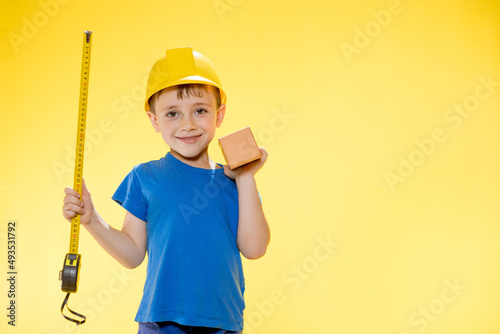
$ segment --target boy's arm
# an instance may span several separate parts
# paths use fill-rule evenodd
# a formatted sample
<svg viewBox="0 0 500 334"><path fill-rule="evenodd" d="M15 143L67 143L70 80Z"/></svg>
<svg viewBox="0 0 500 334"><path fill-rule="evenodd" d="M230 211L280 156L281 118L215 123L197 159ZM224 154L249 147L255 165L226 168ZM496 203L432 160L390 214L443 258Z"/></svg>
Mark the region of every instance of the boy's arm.
<svg viewBox="0 0 500 334"><path fill-rule="evenodd" d="M95 218L89 224L84 225L87 230L101 246L107 252L121 264L127 268L132 269L140 265L144 260L146 252L146 223L133 215L127 210L122 229L118 230L110 226L99 216L97 212Z"/></svg>
<svg viewBox="0 0 500 334"><path fill-rule="evenodd" d="M231 170L226 166L224 166L226 175L235 179L237 185L239 202L239 218L237 236L237 244L240 251L247 259L257 259L261 257L266 253L267 247L270 241L270 229L264 214L258 193L254 175L264 164L267 158L267 152L261 148L262 155L261 159L235 169Z"/></svg>
<svg viewBox="0 0 500 334"><path fill-rule="evenodd" d="M93 205L90 194L86 187L85 182L83 182L82 200L79 199L79 194L71 188L65 188L66 197L64 197L63 214L66 219L70 221L77 214L81 214L81 225L85 227L98 243L114 258L125 267L130 268L134 268L141 264L146 254L146 223L133 215L127 211L122 229L118 230L108 225L98 214Z"/></svg>

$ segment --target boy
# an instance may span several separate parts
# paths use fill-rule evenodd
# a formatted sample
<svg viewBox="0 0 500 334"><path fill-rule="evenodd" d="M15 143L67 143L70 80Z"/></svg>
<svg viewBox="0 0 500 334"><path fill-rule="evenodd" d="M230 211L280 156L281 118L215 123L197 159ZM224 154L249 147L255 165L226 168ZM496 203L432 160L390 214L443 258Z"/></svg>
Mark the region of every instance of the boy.
<svg viewBox="0 0 500 334"><path fill-rule="evenodd" d="M63 215L68 221L77 214L81 214L81 223L107 252L127 268L134 268L141 264L148 252L147 276L141 303L135 320L139 323L139 333L239 333L243 330L244 282L240 253L251 260L264 256L270 240L270 230L261 206L254 175L265 163L268 153L260 148L263 155L261 159L233 170L212 162L208 155L208 146L222 122L226 109L226 96L214 67L206 57L188 48L168 49L165 56L155 63L148 78L145 109L155 131L159 133L171 150L163 158L135 166L118 188L112 198L127 210L121 231L109 226L99 215L93 205L90 194L84 183L81 201L77 192L70 188L65 189Z"/></svg>

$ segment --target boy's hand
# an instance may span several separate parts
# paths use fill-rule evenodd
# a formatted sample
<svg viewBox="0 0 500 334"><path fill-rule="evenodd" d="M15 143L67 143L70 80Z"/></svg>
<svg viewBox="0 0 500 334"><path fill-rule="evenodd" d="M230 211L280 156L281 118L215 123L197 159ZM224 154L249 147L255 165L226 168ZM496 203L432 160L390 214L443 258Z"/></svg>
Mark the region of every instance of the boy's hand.
<svg viewBox="0 0 500 334"><path fill-rule="evenodd" d="M265 163L267 159L268 155L267 151L263 148L259 147L259 149L262 154L261 158L257 160L231 170L228 165L224 165L224 171L225 175L232 179L238 179L244 176L253 176L262 168Z"/></svg>
<svg viewBox="0 0 500 334"><path fill-rule="evenodd" d="M79 193L71 188L69 187L65 188L65 196L63 201L64 203L62 208L63 212L63 216L69 221L78 214L81 214L80 222L82 225L86 225L90 222L92 217L94 214L94 207L92 202L90 193L86 187L84 179L82 182L82 200L79 199Z"/></svg>

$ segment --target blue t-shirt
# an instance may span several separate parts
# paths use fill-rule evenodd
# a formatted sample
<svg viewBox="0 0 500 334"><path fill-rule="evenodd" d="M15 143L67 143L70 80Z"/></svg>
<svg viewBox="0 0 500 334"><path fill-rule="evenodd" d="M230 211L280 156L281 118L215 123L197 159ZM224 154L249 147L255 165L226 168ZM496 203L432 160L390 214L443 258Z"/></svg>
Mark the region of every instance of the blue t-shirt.
<svg viewBox="0 0 500 334"><path fill-rule="evenodd" d="M148 262L147 275L142 298L135 320L141 322L173 321L183 325L208 327L239 331L243 330L244 290L244 279L240 253L236 243L238 223L238 195L235 182L225 175L222 168L212 170L193 167L182 162L169 153L164 158L135 166L118 188L112 198L137 218L146 221Z"/></svg>

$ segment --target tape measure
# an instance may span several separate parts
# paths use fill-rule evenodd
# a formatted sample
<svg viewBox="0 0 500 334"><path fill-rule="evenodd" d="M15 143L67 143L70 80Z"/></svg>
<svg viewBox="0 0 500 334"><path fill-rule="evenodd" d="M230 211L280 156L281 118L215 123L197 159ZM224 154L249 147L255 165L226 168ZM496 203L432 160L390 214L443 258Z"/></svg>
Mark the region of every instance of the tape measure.
<svg viewBox="0 0 500 334"><path fill-rule="evenodd" d="M92 31L84 31L82 58L80 90L78 116L75 161L74 180L73 189L79 193L82 199L82 186L85 134L88 96L91 52ZM67 304L69 299L70 293L76 293L78 289L78 285L81 262L81 256L78 252L80 221L80 215L76 215L71 221L70 240L69 252L65 257L62 270L60 272L59 280L61 280L61 288L63 292L67 292L66 296L61 307L61 312L64 318L70 321L74 322L78 325L82 324L86 321L86 317L70 309ZM82 319L81 320L75 319L64 315L63 311L65 306L73 314Z"/></svg>

